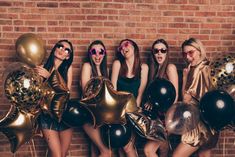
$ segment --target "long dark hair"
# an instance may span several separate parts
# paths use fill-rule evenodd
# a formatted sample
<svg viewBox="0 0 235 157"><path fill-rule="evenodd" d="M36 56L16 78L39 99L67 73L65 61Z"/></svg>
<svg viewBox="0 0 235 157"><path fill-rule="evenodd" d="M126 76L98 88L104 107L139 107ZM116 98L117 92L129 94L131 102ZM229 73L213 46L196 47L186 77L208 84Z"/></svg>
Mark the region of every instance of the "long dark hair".
<svg viewBox="0 0 235 157"><path fill-rule="evenodd" d="M54 58L55 58L54 54L55 50L56 52L57 44L59 44L63 42L65 42L69 44L70 45L71 53L69 53L70 55L68 59L64 59L60 66L59 65L58 70L61 75L66 82L67 82L67 74L68 70L71 65L73 61L73 57L74 55L72 43L70 41L63 39L65 40L61 40L56 43L52 49L50 55L47 60L45 64L44 63L44 68L48 70L48 71L52 70L52 69L54 65Z"/></svg>
<svg viewBox="0 0 235 157"><path fill-rule="evenodd" d="M90 51L94 45L102 45L102 47L103 47L105 51L105 55L100 65L100 69L102 76L107 77L108 79L107 64L107 52L105 46L101 40L96 40L94 41L89 45L87 53L88 62L89 62L92 68L92 74L94 77L99 75L98 74L95 64L92 59L92 55L91 55Z"/></svg>
<svg viewBox="0 0 235 157"><path fill-rule="evenodd" d="M120 41L119 46L117 50L116 57L120 62L121 63L121 67L120 70L119 75L125 77L128 71L128 69L127 65L125 61L125 59L121 52L119 48L120 48L121 44L125 41L127 41L131 43L133 45L134 49L134 62L133 69L132 73L135 77L140 78L141 68L141 63L140 59L139 48L138 46L133 40L129 39L123 39L125 40L121 40L121 43Z"/></svg>
<svg viewBox="0 0 235 157"><path fill-rule="evenodd" d="M169 47L167 42L163 39L157 39L152 45L152 56L154 60L155 65L156 63L156 67L153 71L152 69L152 73L151 80L153 80L155 78L160 77L158 78L163 78L166 73L167 67L169 63ZM154 48L155 45L158 44L161 43L165 45L167 50L166 57L161 67L159 69L159 65L160 66L155 57L153 52Z"/></svg>

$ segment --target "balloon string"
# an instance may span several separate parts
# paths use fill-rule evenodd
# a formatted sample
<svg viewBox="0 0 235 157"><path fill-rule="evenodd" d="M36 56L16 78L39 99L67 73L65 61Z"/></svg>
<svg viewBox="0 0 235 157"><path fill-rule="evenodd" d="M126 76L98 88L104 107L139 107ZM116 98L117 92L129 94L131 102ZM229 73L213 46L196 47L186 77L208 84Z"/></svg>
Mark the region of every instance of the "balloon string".
<svg viewBox="0 0 235 157"><path fill-rule="evenodd" d="M224 137L223 144L223 157L225 157L225 147L226 137Z"/></svg>
<svg viewBox="0 0 235 157"><path fill-rule="evenodd" d="M110 128L108 131L108 145L109 149L111 149L111 145L110 136ZM112 152L111 150L109 156L112 157Z"/></svg>
<svg viewBox="0 0 235 157"><path fill-rule="evenodd" d="M36 149L34 139L31 140L33 147L33 149L34 157L37 157Z"/></svg>
<svg viewBox="0 0 235 157"><path fill-rule="evenodd" d="M48 157L48 149L47 147L46 154L45 156Z"/></svg>

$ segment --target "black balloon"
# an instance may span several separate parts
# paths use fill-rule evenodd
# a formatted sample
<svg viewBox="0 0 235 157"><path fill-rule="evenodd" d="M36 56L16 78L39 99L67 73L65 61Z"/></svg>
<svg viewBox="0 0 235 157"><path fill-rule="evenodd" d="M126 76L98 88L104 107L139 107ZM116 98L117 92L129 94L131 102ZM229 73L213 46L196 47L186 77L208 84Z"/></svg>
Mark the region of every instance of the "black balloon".
<svg viewBox="0 0 235 157"><path fill-rule="evenodd" d="M70 101L69 99L65 112L63 114L62 120L68 125L72 127L76 127L81 126L86 123L93 123L93 119L92 115L88 109L77 99L71 99Z"/></svg>
<svg viewBox="0 0 235 157"><path fill-rule="evenodd" d="M161 78L157 78L150 84L147 90L147 95L148 101L152 104L155 109L161 112L166 112L173 103L175 100L176 96L176 92L174 87L172 83L169 81L165 79Z"/></svg>
<svg viewBox="0 0 235 157"><path fill-rule="evenodd" d="M120 148L126 145L129 141L131 137L131 127L126 124L125 125L119 124L107 124L100 127L101 138L102 138L104 144L109 148Z"/></svg>
<svg viewBox="0 0 235 157"><path fill-rule="evenodd" d="M235 106L233 98L227 93L225 91L219 90L214 90L209 92L208 92L201 98L200 103L200 110L203 120L211 127L217 130L221 130L222 129L226 126L230 124L231 124L231 119L233 119L235 112Z"/></svg>

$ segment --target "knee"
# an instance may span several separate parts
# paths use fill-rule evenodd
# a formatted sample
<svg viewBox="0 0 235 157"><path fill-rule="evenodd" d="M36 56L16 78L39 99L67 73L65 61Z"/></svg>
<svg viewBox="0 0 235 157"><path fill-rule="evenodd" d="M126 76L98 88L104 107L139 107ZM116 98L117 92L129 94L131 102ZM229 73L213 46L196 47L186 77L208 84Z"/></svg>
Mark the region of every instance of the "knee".
<svg viewBox="0 0 235 157"><path fill-rule="evenodd" d="M144 154L147 156L149 156L153 150L151 146L149 145L145 145L144 148Z"/></svg>
<svg viewBox="0 0 235 157"><path fill-rule="evenodd" d="M134 145L131 144L129 145L130 144L126 145L123 149L126 154L128 154L132 152L135 152L135 149Z"/></svg>

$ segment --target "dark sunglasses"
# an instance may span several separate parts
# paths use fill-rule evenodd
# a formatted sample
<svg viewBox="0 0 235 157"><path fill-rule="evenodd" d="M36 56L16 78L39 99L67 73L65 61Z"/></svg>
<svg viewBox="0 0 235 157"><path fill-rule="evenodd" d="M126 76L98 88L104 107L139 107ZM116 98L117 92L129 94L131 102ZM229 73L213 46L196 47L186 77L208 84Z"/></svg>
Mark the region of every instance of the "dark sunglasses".
<svg viewBox="0 0 235 157"><path fill-rule="evenodd" d="M105 55L105 50L104 49L100 49L100 51L99 51L95 49L91 49L90 51L90 55Z"/></svg>
<svg viewBox="0 0 235 157"><path fill-rule="evenodd" d="M128 44L132 44L128 41L123 42L120 46L119 45L118 51L122 51L124 47L128 47L130 45Z"/></svg>
<svg viewBox="0 0 235 157"><path fill-rule="evenodd" d="M182 52L182 54L185 58L188 54L191 58L196 50L191 50L187 52Z"/></svg>
<svg viewBox="0 0 235 157"><path fill-rule="evenodd" d="M153 51L153 54L158 54L160 52L164 54L167 53L167 49L162 49L164 48L159 49L155 49L157 48L153 49L152 53Z"/></svg>
<svg viewBox="0 0 235 157"><path fill-rule="evenodd" d="M61 50L64 49L64 53L65 52L68 54L72 53L72 50L68 48L63 48L66 47L62 44L58 43L56 46L57 48Z"/></svg>

